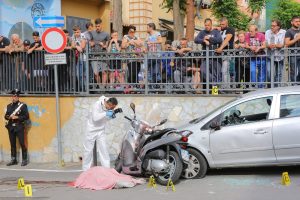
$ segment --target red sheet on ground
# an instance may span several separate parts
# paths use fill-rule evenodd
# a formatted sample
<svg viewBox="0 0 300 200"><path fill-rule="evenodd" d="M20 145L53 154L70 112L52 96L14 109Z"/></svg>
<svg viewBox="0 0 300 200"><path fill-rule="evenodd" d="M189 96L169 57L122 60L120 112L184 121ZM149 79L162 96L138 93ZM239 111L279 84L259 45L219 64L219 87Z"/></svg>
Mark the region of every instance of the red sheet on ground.
<svg viewBox="0 0 300 200"><path fill-rule="evenodd" d="M128 175L121 174L116 171L115 169L96 166L97 167L93 167L86 171L80 174L78 178L73 182L68 185L70 185L79 188L97 190L103 190L112 189L118 187L132 187L136 185L136 184L140 184L144 183L144 181L140 179L136 179Z"/></svg>

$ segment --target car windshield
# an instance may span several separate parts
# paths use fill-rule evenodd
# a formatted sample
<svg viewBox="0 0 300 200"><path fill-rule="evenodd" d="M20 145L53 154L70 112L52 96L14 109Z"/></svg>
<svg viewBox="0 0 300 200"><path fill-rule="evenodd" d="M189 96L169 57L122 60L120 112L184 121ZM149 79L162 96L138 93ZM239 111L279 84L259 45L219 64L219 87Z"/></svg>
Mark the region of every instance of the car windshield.
<svg viewBox="0 0 300 200"><path fill-rule="evenodd" d="M215 109L214 109L210 112L205 115L198 118L192 119L194 120L189 121L189 124L196 124L203 120L203 119L207 117L222 107L227 105L236 100L239 98L241 97L239 97L234 99L233 99L224 104L220 106Z"/></svg>

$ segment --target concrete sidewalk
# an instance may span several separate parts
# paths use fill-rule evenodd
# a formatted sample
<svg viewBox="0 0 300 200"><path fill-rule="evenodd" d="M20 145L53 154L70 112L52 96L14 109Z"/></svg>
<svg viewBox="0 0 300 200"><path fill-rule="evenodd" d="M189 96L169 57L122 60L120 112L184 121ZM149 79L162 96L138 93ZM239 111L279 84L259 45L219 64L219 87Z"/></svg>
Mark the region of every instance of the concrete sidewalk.
<svg viewBox="0 0 300 200"><path fill-rule="evenodd" d="M19 161L18 165L8 166L6 166L7 162L0 162L0 169L13 170L17 170L32 171L36 170L37 171L71 171L81 171L82 166L81 163L82 162L72 163L65 163L64 166L61 166L57 163L29 163L27 166L21 167L21 163Z"/></svg>

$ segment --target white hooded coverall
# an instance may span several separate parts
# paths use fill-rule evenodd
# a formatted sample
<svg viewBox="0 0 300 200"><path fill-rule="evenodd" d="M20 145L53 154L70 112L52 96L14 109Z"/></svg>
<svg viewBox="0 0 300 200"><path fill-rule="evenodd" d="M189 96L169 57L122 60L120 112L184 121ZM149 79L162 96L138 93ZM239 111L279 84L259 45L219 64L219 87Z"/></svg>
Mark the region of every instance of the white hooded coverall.
<svg viewBox="0 0 300 200"><path fill-rule="evenodd" d="M101 96L98 100L92 107L92 108L89 113L89 118L87 124L87 129L84 142L83 145L84 151L82 165L82 169L85 171L89 169L92 165L93 159L93 149L95 141L97 141L97 148L98 158L100 161L102 166L105 167L109 168L110 166L110 159L108 150L106 144L105 125L110 119L110 118L106 116L106 111L107 111L105 107L104 100L106 101L110 98L104 97L106 96Z"/></svg>

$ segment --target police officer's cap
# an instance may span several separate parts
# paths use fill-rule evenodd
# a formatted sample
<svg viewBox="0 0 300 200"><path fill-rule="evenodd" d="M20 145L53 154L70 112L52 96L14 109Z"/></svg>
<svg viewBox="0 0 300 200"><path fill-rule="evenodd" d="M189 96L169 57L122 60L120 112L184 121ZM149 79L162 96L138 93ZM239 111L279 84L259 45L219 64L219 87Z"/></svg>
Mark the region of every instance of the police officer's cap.
<svg viewBox="0 0 300 200"><path fill-rule="evenodd" d="M19 96L21 92L20 91L19 89L15 89L11 91L11 94L14 96Z"/></svg>

